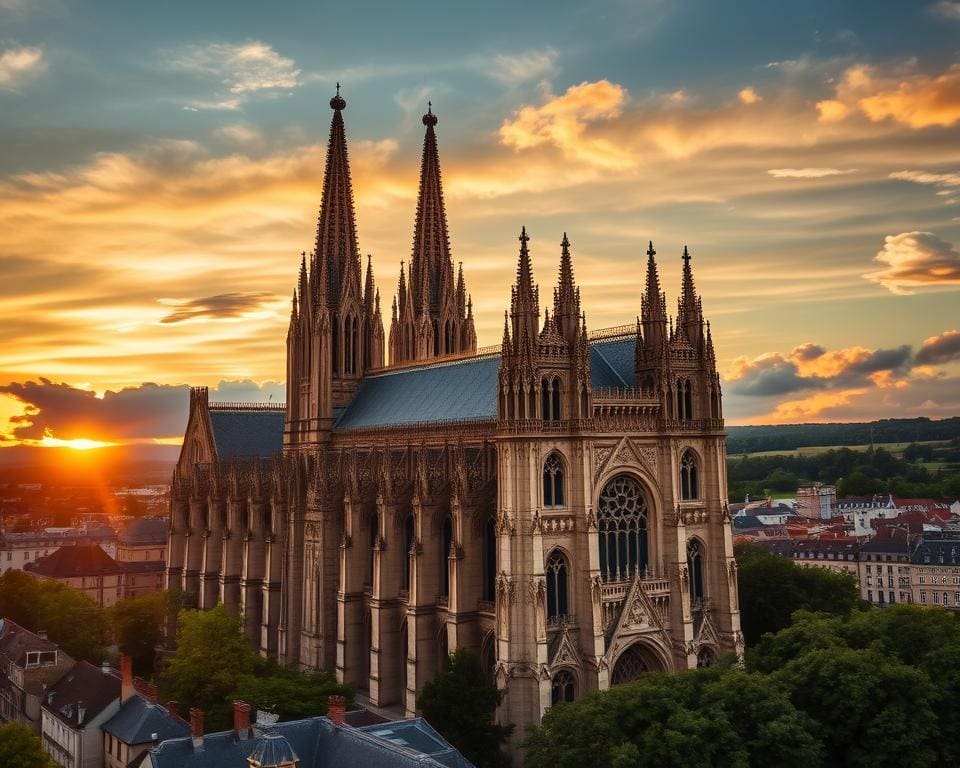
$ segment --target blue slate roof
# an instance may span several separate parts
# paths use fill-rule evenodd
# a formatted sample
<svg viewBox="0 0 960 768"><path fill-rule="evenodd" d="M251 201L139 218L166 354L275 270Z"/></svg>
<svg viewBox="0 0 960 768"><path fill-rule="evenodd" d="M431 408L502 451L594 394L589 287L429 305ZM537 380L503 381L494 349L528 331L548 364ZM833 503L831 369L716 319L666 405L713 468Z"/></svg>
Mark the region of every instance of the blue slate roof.
<svg viewBox="0 0 960 768"><path fill-rule="evenodd" d="M334 428L339 429L425 424L449 421L491 421L497 418L496 390L500 356L490 356L436 364L367 377L363 381L357 394L336 420ZM633 386L634 376L635 337L631 337L592 342L590 348L591 375L593 386L623 388Z"/></svg>
<svg viewBox="0 0 960 768"><path fill-rule="evenodd" d="M187 736L190 732L189 726L182 721L171 716L165 708L157 704L153 704L138 694L132 696L123 703L117 713L100 727L105 731L128 745L142 744L157 740L162 740Z"/></svg>
<svg viewBox="0 0 960 768"><path fill-rule="evenodd" d="M282 449L283 433L285 418L284 410L275 409L218 409L212 403L209 412L218 459L223 462L236 458L267 458L277 455Z"/></svg>
<svg viewBox="0 0 960 768"><path fill-rule="evenodd" d="M335 413L334 429L341 430L380 427L397 427L448 422L480 422L496 420L496 391L500 357L493 355L386 372L364 378L357 393L348 405ZM219 461L255 457L268 458L281 452L285 414L281 410L223 409L211 407L210 414ZM630 336L590 342L591 379L594 387L624 388L634 386L635 337Z"/></svg>
<svg viewBox="0 0 960 768"><path fill-rule="evenodd" d="M334 727L325 716L275 724L263 732L253 731L249 738L240 739L234 730L205 735L201 749L195 749L190 737L167 740L150 751L153 768L233 768L246 765L247 758L256 751L263 753L262 742L269 733L276 747L288 748L299 757L299 768L326 768L330 766L363 766L369 768L472 768L470 763L420 719L404 722L412 724L397 730L403 737L394 741L371 731L384 726L370 726L358 729L348 726ZM283 737L282 745L277 737Z"/></svg>

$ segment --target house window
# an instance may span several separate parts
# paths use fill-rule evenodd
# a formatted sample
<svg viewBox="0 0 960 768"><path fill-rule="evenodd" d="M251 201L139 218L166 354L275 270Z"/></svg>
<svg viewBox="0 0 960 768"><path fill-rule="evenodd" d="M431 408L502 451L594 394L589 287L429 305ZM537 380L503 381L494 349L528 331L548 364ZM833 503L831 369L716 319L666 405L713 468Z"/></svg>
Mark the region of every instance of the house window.
<svg viewBox="0 0 960 768"><path fill-rule="evenodd" d="M566 558L560 550L554 549L547 560L546 567L547 597L547 622L562 620L568 615L568 574L569 570Z"/></svg>
<svg viewBox="0 0 960 768"><path fill-rule="evenodd" d="M545 461L543 471L543 499L544 507L559 507L564 506L565 502L563 466L557 453L551 453Z"/></svg>

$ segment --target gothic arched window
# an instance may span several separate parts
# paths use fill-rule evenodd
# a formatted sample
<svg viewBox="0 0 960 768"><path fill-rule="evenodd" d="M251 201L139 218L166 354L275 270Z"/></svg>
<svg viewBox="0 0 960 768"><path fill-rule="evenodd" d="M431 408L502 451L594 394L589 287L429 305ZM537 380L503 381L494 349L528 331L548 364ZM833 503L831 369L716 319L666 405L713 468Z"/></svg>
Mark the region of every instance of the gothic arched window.
<svg viewBox="0 0 960 768"><path fill-rule="evenodd" d="M550 553L546 563L546 590L547 602L546 609L548 622L555 622L563 619L569 614L568 603L568 566L566 557L558 548Z"/></svg>
<svg viewBox="0 0 960 768"><path fill-rule="evenodd" d="M543 471L543 507L559 507L564 506L565 502L564 474L562 462L556 453L551 453L545 461Z"/></svg>
<svg viewBox="0 0 960 768"><path fill-rule="evenodd" d="M704 548L699 539L694 538L687 542L687 563L690 581L690 597L692 606L697 607L702 603L705 596L704 585Z"/></svg>
<svg viewBox="0 0 960 768"><path fill-rule="evenodd" d="M680 471L681 500L694 500L699 498L699 486L698 467L696 457L692 451L687 450L681 455Z"/></svg>
<svg viewBox="0 0 960 768"><path fill-rule="evenodd" d="M576 692L575 680L572 674L569 670L561 670L553 676L552 683L552 704L555 705L561 702L570 702L574 701Z"/></svg>
<svg viewBox="0 0 960 768"><path fill-rule="evenodd" d="M618 581L630 579L638 572L646 569L648 561L647 502L640 484L629 476L621 475L608 482L601 491L598 508L598 520L600 567L604 581Z"/></svg>
<svg viewBox="0 0 960 768"><path fill-rule="evenodd" d="M497 558L496 525L494 519L490 518L487 522L484 531L484 566L483 599L492 602L495 598L495 587Z"/></svg>
<svg viewBox="0 0 960 768"><path fill-rule="evenodd" d="M412 560L411 553L414 547L415 537L415 523L413 515L409 515L406 520L405 537L405 547L404 552L406 559L403 571L403 588L407 590L411 589L411 582Z"/></svg>
<svg viewBox="0 0 960 768"><path fill-rule="evenodd" d="M331 330L332 338L332 373L335 377L340 372L340 362L339 358L340 354L340 339L339 326L337 322L333 322Z"/></svg>
<svg viewBox="0 0 960 768"><path fill-rule="evenodd" d="M640 676L651 670L638 644L635 643L624 651L618 659L613 669L611 677L611 685L619 685L637 680Z"/></svg>
<svg viewBox="0 0 960 768"><path fill-rule="evenodd" d="M692 383L689 379L685 380L684 393L684 419L691 420L694 418L693 407L693 388Z"/></svg>
<svg viewBox="0 0 960 768"><path fill-rule="evenodd" d="M551 397L550 392L550 382L545 378L541 380L541 418L545 421L550 420Z"/></svg>
<svg viewBox="0 0 960 768"><path fill-rule="evenodd" d="M451 517L447 516L444 520L443 525L442 538L441 565L441 595L445 597L449 596L450 588L450 566L449 557L453 539L453 526Z"/></svg>
<svg viewBox="0 0 960 768"><path fill-rule="evenodd" d="M559 377L553 379L552 385L551 414L551 421L560 421L562 417L561 414L561 382Z"/></svg>

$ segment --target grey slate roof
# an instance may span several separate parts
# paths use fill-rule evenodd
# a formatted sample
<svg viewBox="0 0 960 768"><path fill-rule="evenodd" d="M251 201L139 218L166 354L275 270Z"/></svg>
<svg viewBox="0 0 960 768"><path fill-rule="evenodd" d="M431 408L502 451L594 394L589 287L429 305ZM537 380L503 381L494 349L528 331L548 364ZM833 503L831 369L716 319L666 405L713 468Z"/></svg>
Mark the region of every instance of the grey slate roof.
<svg viewBox="0 0 960 768"><path fill-rule="evenodd" d="M167 540L168 522L165 518L149 517L143 517L131 521L119 535L119 543L130 545L165 544Z"/></svg>
<svg viewBox="0 0 960 768"><path fill-rule="evenodd" d="M153 734L157 734L157 739L161 741L168 739L189 736L190 728L185 722L171 716L165 707L151 703L141 695L135 694L123 703L117 713L101 726L102 730L112 735L128 745L142 744L154 741Z"/></svg>
<svg viewBox="0 0 960 768"><path fill-rule="evenodd" d="M225 462L237 458L267 458L277 455L282 449L282 444L285 415L284 410L264 409L217 409L216 404L212 404L209 412L218 459Z"/></svg>
<svg viewBox="0 0 960 768"><path fill-rule="evenodd" d="M335 414L334 428L338 430L406 426L447 422L480 422L496 420L496 390L500 359L497 354L386 372L364 378L357 393L348 405ZM255 457L268 458L281 452L285 414L280 410L218 408L212 403L209 412L219 461ZM590 342L591 383L597 388L625 388L634 386L635 336L629 336Z"/></svg>
<svg viewBox="0 0 960 768"><path fill-rule="evenodd" d="M43 703L43 708L72 728L82 727L97 716L112 703L120 697L121 689L121 680L113 669L106 671L85 661L80 661L57 683L49 689ZM84 708L84 718L82 723L78 722L80 707Z"/></svg>
<svg viewBox="0 0 960 768"><path fill-rule="evenodd" d="M205 735L201 749L195 749L190 737L168 740L149 751L154 768L233 768L246 765L247 757L260 748L260 743L267 734L284 739L284 744L277 742L272 746L293 751L299 758L299 768L326 768L330 766L362 766L366 768L471 768L471 764L420 719L408 721L421 735L400 728L398 739L392 740L367 731L383 727L353 728L349 726L334 727L325 716L276 724L262 732L252 731L250 737L241 740L234 730ZM432 751L418 751L418 747Z"/></svg>

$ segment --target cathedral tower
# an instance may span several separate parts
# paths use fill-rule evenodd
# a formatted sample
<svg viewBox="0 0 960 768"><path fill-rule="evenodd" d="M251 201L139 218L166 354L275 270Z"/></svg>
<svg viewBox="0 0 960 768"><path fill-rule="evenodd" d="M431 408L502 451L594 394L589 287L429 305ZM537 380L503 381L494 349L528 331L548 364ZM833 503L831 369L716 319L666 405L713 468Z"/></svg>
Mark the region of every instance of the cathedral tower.
<svg viewBox="0 0 960 768"><path fill-rule="evenodd" d="M333 111L314 250L309 259L302 253L298 286L294 295L287 340L287 417L283 443L288 447L317 445L328 438L333 409L346 405L356 390L366 370L382 367L384 336L378 293L375 289L372 266L369 256L364 285L361 289L361 265L343 114L347 102L340 96L338 83L337 93L329 104Z"/></svg>
<svg viewBox="0 0 960 768"><path fill-rule="evenodd" d="M435 127L438 121L431 104L422 120L426 128L423 149L412 253L407 276L402 265L397 297L394 302L389 341L389 363L393 364L476 351L476 339L471 300L466 291L462 263L455 278L444 204Z"/></svg>

